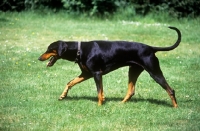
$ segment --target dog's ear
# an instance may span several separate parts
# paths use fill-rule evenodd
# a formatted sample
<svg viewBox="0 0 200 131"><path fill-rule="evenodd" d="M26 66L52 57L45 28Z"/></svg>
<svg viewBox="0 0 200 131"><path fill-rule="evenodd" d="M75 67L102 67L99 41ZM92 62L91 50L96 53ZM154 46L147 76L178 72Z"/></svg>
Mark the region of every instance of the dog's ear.
<svg viewBox="0 0 200 131"><path fill-rule="evenodd" d="M58 54L60 56L62 56L65 51L66 51L68 46L65 42L61 41L59 41Z"/></svg>

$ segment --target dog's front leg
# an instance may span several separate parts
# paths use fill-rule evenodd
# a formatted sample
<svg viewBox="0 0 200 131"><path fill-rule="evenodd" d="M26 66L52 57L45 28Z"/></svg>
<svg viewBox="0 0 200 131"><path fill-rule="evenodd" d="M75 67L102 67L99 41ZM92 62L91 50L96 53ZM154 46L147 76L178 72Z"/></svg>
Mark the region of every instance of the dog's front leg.
<svg viewBox="0 0 200 131"><path fill-rule="evenodd" d="M102 72L100 71L96 72L94 74L94 79L97 87L98 99L98 104L99 106L102 105L103 101L105 100L103 91L102 76Z"/></svg>
<svg viewBox="0 0 200 131"><path fill-rule="evenodd" d="M59 99L60 100L64 99L66 97L69 90L70 89L76 84L88 79L92 76L88 75L86 75L82 73L81 75L75 78L68 83L60 96Z"/></svg>

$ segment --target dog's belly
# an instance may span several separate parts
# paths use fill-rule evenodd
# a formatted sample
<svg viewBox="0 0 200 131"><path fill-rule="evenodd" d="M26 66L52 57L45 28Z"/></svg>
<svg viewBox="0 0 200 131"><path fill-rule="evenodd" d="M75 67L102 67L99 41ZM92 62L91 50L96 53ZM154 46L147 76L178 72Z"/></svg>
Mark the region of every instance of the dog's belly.
<svg viewBox="0 0 200 131"><path fill-rule="evenodd" d="M110 65L108 65L105 67L104 68L102 71L103 73L103 75L118 69L119 68L127 66L130 66L134 64L138 64L135 62L126 62L122 63L117 63Z"/></svg>

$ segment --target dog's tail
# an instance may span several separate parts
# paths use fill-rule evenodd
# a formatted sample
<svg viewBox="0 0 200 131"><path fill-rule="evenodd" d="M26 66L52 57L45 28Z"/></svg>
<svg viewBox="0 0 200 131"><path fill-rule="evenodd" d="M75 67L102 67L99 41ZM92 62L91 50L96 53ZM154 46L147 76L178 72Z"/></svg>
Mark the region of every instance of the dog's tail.
<svg viewBox="0 0 200 131"><path fill-rule="evenodd" d="M153 49L155 52L160 51L169 51L174 49L180 44L181 40L181 32L179 31L180 30L175 27L168 27L171 29L175 30L177 32L178 36L178 38L174 45L173 45L169 47L153 47Z"/></svg>

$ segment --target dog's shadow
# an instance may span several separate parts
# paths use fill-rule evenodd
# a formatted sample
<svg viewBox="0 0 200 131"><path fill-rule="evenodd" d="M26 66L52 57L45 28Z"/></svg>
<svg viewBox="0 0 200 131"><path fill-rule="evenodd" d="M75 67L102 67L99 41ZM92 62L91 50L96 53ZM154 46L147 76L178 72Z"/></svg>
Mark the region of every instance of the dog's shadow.
<svg viewBox="0 0 200 131"><path fill-rule="evenodd" d="M148 102L152 104L161 105L169 107L172 107L172 105L167 102L168 101L154 99L150 98L147 99L143 98L138 98L134 97L136 98L132 98L127 102L132 102L136 103L141 102ZM97 102L98 98L97 97L87 96L83 96L77 97L79 96L75 96L71 97L69 95L66 99L65 97L65 100L73 100L77 101L79 100L83 100L83 99L92 101ZM121 102L123 99L118 97L106 97L104 103L111 101Z"/></svg>

